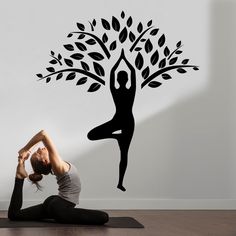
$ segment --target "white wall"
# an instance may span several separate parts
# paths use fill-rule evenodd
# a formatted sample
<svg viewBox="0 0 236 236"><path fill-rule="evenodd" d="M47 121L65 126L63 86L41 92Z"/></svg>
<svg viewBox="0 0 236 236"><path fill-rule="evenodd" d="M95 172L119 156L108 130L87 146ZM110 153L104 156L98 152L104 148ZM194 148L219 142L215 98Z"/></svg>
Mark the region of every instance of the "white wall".
<svg viewBox="0 0 236 236"><path fill-rule="evenodd" d="M115 1L111 0L89 1L72 0L68 1L32 1L28 0L16 1L1 1L0 16L1 42L0 47L1 82L0 93L1 164L2 168L0 182L0 209L7 209L14 181L15 168L17 163L17 151L27 142L30 137L43 128L51 134L63 158L74 163L79 170L82 182L81 206L89 208L106 208L192 209L235 209L236 203L235 172L235 94L235 46L236 38L235 25L236 2L232 0L200 0L179 0ZM80 21L85 23L89 20L102 18L111 19L112 14L118 18L122 9L136 21L148 22L151 18L154 23L166 35L168 47L173 48L178 41L182 39L184 56L201 67L199 71L188 70L184 75L173 73L174 79L167 82L158 89L145 88L137 91L134 109L136 128L129 154L129 163L125 181L126 193L116 190L118 175L119 151L115 140L90 142L86 136L88 131L111 118L115 110L108 88L104 88L93 94L86 93L87 87L79 88L72 82L60 81L47 84L37 81L35 74L43 72L48 65L49 51L64 52L63 45L71 41L65 36L76 28L76 22ZM40 202L49 195L58 192L53 176L43 179L44 192L36 193L29 182L25 180L24 195L24 206ZM128 54L129 60L133 62L135 58ZM104 66L108 72L110 64ZM32 171L28 163L27 170ZM112 64L118 58L114 57Z"/></svg>

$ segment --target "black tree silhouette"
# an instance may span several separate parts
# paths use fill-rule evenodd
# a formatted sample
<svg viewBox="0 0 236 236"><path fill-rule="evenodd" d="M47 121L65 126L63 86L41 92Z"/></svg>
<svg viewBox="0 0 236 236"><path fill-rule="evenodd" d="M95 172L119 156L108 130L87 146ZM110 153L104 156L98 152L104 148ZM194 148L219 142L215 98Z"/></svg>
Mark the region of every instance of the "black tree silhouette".
<svg viewBox="0 0 236 236"><path fill-rule="evenodd" d="M113 138L117 140L120 148L121 157L120 166L118 188L125 192L123 181L127 166L128 158L128 151L133 134L135 125L132 109L136 91L136 68L138 73L143 80L140 84L141 90L147 85L151 88L156 88L163 84L163 81L172 79L170 72L176 71L180 73L187 73L186 68L192 68L197 71L199 66L193 65L189 65L189 59L180 59L179 57L183 51L179 49L183 46L181 41L177 42L175 48L171 50L166 44L166 39L165 34L158 34L160 29L154 26L152 20L148 21L146 25L141 22L134 24L131 16L127 17L123 11L118 19L113 15L111 21L102 18L99 26L100 28L96 31L98 25L96 20L89 21L87 27L81 23L77 23L78 31L73 31L69 33L67 37L74 41L73 43L65 44L64 48L71 53L69 57L63 57L60 53L56 55L54 51L50 51L52 59L48 62L52 65L46 68L48 72L46 75L38 74L39 80L45 80L48 84L54 75L57 80L62 79L65 74L67 81L76 80L77 74L84 75L77 79L76 86L86 84L88 80L92 81L87 91L94 92L106 85L105 76L105 71L101 63L111 59L112 55L117 55L118 43L122 49L124 44L129 48L129 53L135 54L135 59L134 63L130 63L126 57L123 49L118 60L110 70L110 89L116 108L116 112L113 118L109 121L91 130L88 134L89 140L95 140L107 138ZM130 79L126 71L119 71L116 78L115 72L123 59L131 74ZM131 86L127 89L126 85L129 78ZM119 88L115 88L115 81L119 83ZM115 40L109 38L116 36ZM101 27L104 31L101 35ZM87 58L91 61L89 65Z"/></svg>

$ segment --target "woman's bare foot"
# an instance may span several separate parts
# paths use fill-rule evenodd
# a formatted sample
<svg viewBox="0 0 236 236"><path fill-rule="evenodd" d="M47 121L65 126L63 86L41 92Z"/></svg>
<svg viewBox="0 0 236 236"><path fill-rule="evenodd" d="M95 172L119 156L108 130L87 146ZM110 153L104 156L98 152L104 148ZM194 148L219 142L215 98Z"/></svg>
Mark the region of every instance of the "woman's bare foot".
<svg viewBox="0 0 236 236"><path fill-rule="evenodd" d="M18 164L16 170L16 178L23 179L28 177L28 174L25 169L24 160L20 158L19 157Z"/></svg>

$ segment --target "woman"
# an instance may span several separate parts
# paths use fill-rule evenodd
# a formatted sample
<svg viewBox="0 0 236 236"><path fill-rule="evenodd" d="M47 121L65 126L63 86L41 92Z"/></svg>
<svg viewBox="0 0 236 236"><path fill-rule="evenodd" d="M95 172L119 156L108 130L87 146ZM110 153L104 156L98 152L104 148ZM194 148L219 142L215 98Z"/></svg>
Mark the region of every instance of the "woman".
<svg viewBox="0 0 236 236"><path fill-rule="evenodd" d="M63 223L94 225L101 225L105 223L110 219L107 213L102 211L77 208L74 207L78 204L81 187L80 181L77 170L71 163L63 161L57 151L51 139L46 132L42 130L38 133L19 151L18 164L16 171L14 190L13 191L8 212L8 219L15 221L24 221L48 219L54 219L56 222ZM34 174L29 175L29 179L39 187L38 181L42 179L43 175L54 174L56 177L59 191L58 195L54 195L49 197L41 204L22 209L22 192L24 180L28 175L25 169L24 162L30 157L30 149L42 140L45 147L43 148L38 148L38 150L32 154L30 159Z"/></svg>
<svg viewBox="0 0 236 236"><path fill-rule="evenodd" d="M128 152L129 148L133 135L135 124L134 117L132 111L136 90L136 79L135 70L129 62L125 56L123 48L120 57L111 70L110 77L110 89L116 109L116 112L111 120L91 130L87 135L90 140L96 140L108 138L112 138L117 139L120 150L119 180L118 183L117 188L123 191L126 191L126 189L123 185L124 176L126 171L128 160ZM116 79L115 72L123 59L130 71L130 88L125 87L129 79L128 73L122 70L117 73L117 77ZM119 86L117 89L114 82L117 80Z"/></svg>

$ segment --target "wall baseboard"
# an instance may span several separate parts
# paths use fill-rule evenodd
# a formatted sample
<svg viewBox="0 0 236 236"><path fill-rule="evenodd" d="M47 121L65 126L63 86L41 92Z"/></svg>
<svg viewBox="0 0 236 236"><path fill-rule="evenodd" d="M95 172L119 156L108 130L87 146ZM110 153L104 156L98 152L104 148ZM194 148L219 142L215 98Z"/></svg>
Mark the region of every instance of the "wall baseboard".
<svg viewBox="0 0 236 236"><path fill-rule="evenodd" d="M130 210L142 210L146 209L153 210L236 210L236 199L80 199L80 203L77 207L85 208L98 209ZM23 208L26 207L38 204L43 202L40 200L26 200L23 205ZM9 205L9 201L0 201L0 210L7 210Z"/></svg>

